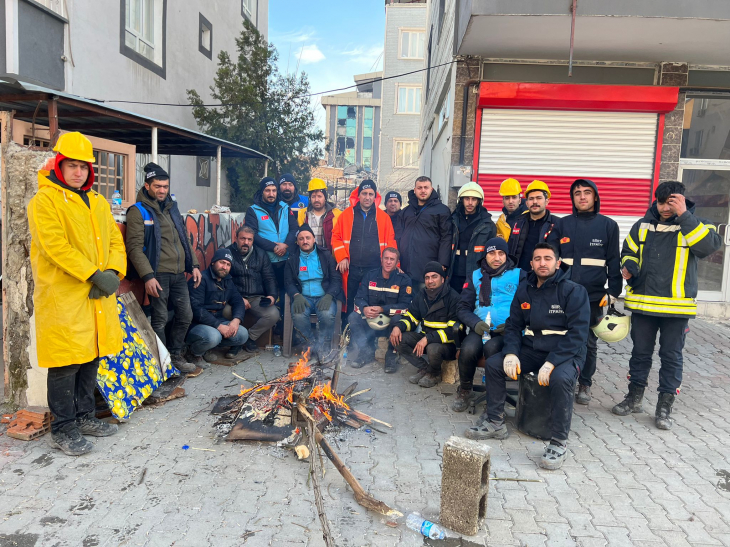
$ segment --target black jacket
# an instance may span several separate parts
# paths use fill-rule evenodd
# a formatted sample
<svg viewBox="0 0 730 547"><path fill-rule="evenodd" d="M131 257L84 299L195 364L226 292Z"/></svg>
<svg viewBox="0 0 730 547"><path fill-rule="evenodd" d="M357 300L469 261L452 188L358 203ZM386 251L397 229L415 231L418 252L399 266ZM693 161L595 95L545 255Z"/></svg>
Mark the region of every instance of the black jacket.
<svg viewBox="0 0 730 547"><path fill-rule="evenodd" d="M600 209L600 200L597 187L593 181L580 179L582 183L587 184L592 187L596 195L595 211L587 213L579 213L573 205L573 214L558 219L547 241L558 249L565 269L570 267L571 271L570 279L586 288L591 302L599 302L607 293L617 298L622 291L623 281L620 269L619 226L614 220L599 213ZM571 186L571 196L576 183ZM608 291L605 287L608 280Z"/></svg>
<svg viewBox="0 0 730 547"><path fill-rule="evenodd" d="M396 324L402 332L409 331L415 331L420 322L422 326L422 332L426 334L428 343L455 343L455 337L452 328L457 320L457 311L460 295L450 287L448 283L444 283L440 292L433 303L429 306L426 297L425 289L415 295L405 314L403 314L400 321Z"/></svg>
<svg viewBox="0 0 730 547"><path fill-rule="evenodd" d="M533 249L525 249L525 243L528 235L529 227L530 213L526 210L517 220L512 228L508 242L509 251L509 255L513 257L515 264L519 265L521 256L525 252L532 253ZM538 242L546 242L558 218L552 215L548 208L546 211Z"/></svg>
<svg viewBox="0 0 730 547"><path fill-rule="evenodd" d="M254 246L248 259L245 263L236 242L227 247L232 252L233 260L230 274L238 291L243 297L260 296L277 296L278 294L275 275L270 261L266 253L258 247Z"/></svg>
<svg viewBox="0 0 730 547"><path fill-rule="evenodd" d="M354 300L354 310L361 314L364 307L371 306L382 306L384 314L391 316L397 315L407 309L412 299L412 281L406 274L394 270L386 280L382 275L382 268L376 268L366 273L361 282Z"/></svg>
<svg viewBox="0 0 730 547"><path fill-rule="evenodd" d="M527 207L524 199L522 199L518 208L514 211L510 213L503 206L502 211L505 216L505 220L512 229L516 222L525 211L527 211Z"/></svg>
<svg viewBox="0 0 730 547"><path fill-rule="evenodd" d="M246 210L245 221L245 225L249 226L256 232L254 236L254 244L259 247L267 251L273 252L277 242L266 239L259 235L258 215L255 210L250 207ZM284 242L289 248L289 252L296 244L296 233L299 227L296 215L289 209L288 225L289 230ZM254 195L253 200L254 204L265 209L263 200L262 191L258 190ZM275 225L278 225L279 221L278 215L282 212L283 208L279 204L278 200L272 216Z"/></svg>
<svg viewBox="0 0 730 547"><path fill-rule="evenodd" d="M188 283L191 307L193 314L193 323L206 325L216 328L225 320L222 314L226 304L231 304L232 318L237 318L243 323L245 307L242 297L236 288L230 274L221 280L216 279L211 266L201 273L202 279L198 287L194 289L194 281L191 277Z"/></svg>
<svg viewBox="0 0 730 547"><path fill-rule="evenodd" d="M518 356L523 344L537 351L548 353L544 359L557 367L565 363L578 361L580 366L585 356L590 318L590 306L587 292L583 286L569 280L569 272L559 270L538 289L536 273L532 272L519 285L511 306L510 315L505 325L503 355L514 354Z"/></svg>
<svg viewBox="0 0 730 547"><path fill-rule="evenodd" d="M450 210L441 202L438 192L435 188L423 207L419 207L417 198L412 190L408 193L409 205L402 211L402 230L398 244L401 254L401 268L417 283L423 283L426 264L431 261L436 261L448 268L451 260L452 227Z"/></svg>
<svg viewBox="0 0 730 547"><path fill-rule="evenodd" d="M349 245L350 263L351 267L370 268L376 268L380 263L380 248L378 228L376 216L376 205L371 206L370 210L363 217L363 212L358 202L353 208L353 221Z"/></svg>
<svg viewBox="0 0 730 547"><path fill-rule="evenodd" d="M452 222L453 230L451 260L449 272L449 276L454 275L456 270L456 263L459 256L465 256L466 262L465 277L469 279L473 271L477 269L479 261L486 256L485 248L488 241L496 236L496 226L491 218L491 214L480 203L476 217L473 221L476 225L469 240L468 245L465 249L461 249L459 245L460 232L459 229L459 216L464 216L464 211L463 204L460 200L452 216ZM457 257L457 251L460 253Z"/></svg>
<svg viewBox="0 0 730 547"><path fill-rule="evenodd" d="M342 299L343 295L342 290L342 278L340 273L336 267L336 263L331 253L316 246L316 250L318 255L323 273L322 287L325 293L332 295L336 299ZM285 270L285 289L288 295L292 298L296 294L301 292L302 286L299 280L299 268L300 250L298 246L295 246L286 262Z"/></svg>
<svg viewBox="0 0 730 547"><path fill-rule="evenodd" d="M403 210L401 209L391 216L389 213L393 227L394 231L394 236L399 249L401 248L400 240L403 228L402 221Z"/></svg>

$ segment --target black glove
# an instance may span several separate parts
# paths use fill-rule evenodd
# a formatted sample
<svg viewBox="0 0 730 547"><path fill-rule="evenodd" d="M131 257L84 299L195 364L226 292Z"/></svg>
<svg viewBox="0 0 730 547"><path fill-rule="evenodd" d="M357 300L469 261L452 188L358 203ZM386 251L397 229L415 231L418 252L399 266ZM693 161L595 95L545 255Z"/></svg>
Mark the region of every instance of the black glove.
<svg viewBox="0 0 730 547"><path fill-rule="evenodd" d="M91 299L100 299L105 296L102 292L96 285L92 285L88 298Z"/></svg>
<svg viewBox="0 0 730 547"><path fill-rule="evenodd" d="M333 298L331 294L325 294L319 301L316 308L320 311L328 311L332 303Z"/></svg>
<svg viewBox="0 0 730 547"><path fill-rule="evenodd" d="M490 327L487 323L483 321L479 321L475 326L474 330L477 334L481 336L485 334L484 333L489 331Z"/></svg>
<svg viewBox="0 0 730 547"><path fill-rule="evenodd" d="M304 313L308 305L306 300L302 294L297 294L293 297L293 301L291 306L291 310L292 314L296 314L298 315Z"/></svg>
<svg viewBox="0 0 730 547"><path fill-rule="evenodd" d="M110 296L116 292L120 284L120 280L114 272L110 270L103 271L105 272L98 271L93 275L89 279L99 291L102 297L106 297ZM92 298L92 292L90 292L90 298Z"/></svg>

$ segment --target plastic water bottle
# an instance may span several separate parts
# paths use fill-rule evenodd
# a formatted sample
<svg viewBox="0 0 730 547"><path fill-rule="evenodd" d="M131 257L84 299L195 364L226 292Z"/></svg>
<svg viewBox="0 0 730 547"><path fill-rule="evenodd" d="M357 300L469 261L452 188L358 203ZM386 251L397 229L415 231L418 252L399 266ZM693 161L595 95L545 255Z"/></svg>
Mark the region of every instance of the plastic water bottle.
<svg viewBox="0 0 730 547"><path fill-rule="evenodd" d="M176 197L174 193L172 193L170 197L173 202L177 202L177 201Z"/></svg>
<svg viewBox="0 0 730 547"><path fill-rule="evenodd" d="M482 336L482 340L483 344L485 344L491 339L490 330L486 330ZM486 322L491 328L491 312L488 312L485 323Z"/></svg>
<svg viewBox="0 0 730 547"><path fill-rule="evenodd" d="M282 355L281 348L279 345L267 345L265 349L267 350L265 351L273 351L274 355L274 356L279 357Z"/></svg>
<svg viewBox="0 0 730 547"><path fill-rule="evenodd" d="M422 534L423 535L431 539L445 539L445 532L435 524L430 521L424 519L417 513L411 513L406 520L407 527Z"/></svg>
<svg viewBox="0 0 730 547"><path fill-rule="evenodd" d="M122 207L122 198L121 194L119 190L115 190L112 196L112 204L111 206L113 214L121 214L123 210Z"/></svg>

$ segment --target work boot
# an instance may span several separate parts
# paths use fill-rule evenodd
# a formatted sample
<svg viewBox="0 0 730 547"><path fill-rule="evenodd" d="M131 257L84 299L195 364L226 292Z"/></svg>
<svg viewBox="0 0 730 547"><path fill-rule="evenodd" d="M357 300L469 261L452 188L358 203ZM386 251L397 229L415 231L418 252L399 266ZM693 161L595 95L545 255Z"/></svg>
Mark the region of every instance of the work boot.
<svg viewBox="0 0 730 547"><path fill-rule="evenodd" d="M670 393L660 393L656 407L655 420L656 427L660 429L667 430L671 429L673 422L672 418L670 416L673 404L675 399L675 395Z"/></svg>
<svg viewBox="0 0 730 547"><path fill-rule="evenodd" d="M425 388L431 388L435 386L440 383L442 378L440 374L427 372L418 382L418 385Z"/></svg>
<svg viewBox="0 0 730 547"><path fill-rule="evenodd" d="M643 412L642 406L642 402L645 388L634 383L630 383L628 393L623 401L612 408L612 413L616 415L623 416L633 413L639 413Z"/></svg>
<svg viewBox="0 0 730 547"><path fill-rule="evenodd" d="M544 453L541 458L539 465L542 469L554 470L558 469L562 466L567 454L567 446L561 442L553 440L551 440L547 446Z"/></svg>
<svg viewBox="0 0 730 547"><path fill-rule="evenodd" d="M384 372L389 374L397 372L398 368L398 356L395 352L391 351L387 351L385 357Z"/></svg>
<svg viewBox="0 0 730 547"><path fill-rule="evenodd" d="M579 385L578 392L575 397L575 401L577 404L586 405L591 401L591 390L590 386Z"/></svg>
<svg viewBox="0 0 730 547"><path fill-rule="evenodd" d="M170 355L172 364L183 374L188 374L194 372L196 368L195 364L186 360L184 356L180 353L174 353ZM191 355L188 356L190 359Z"/></svg>
<svg viewBox="0 0 730 547"><path fill-rule="evenodd" d="M408 378L408 381L413 384L419 384L420 380L424 377L425 377L427 373L425 369L419 369L416 373Z"/></svg>
<svg viewBox="0 0 730 547"><path fill-rule="evenodd" d="M469 428L465 431L464 436L469 439L474 440L478 440L495 439L499 440L506 439L509 435L509 431L505 423L499 424L489 421L485 412L480 416L480 421L478 425Z"/></svg>
<svg viewBox="0 0 730 547"><path fill-rule="evenodd" d="M456 398L452 404L451 409L455 412L463 412L468 408L470 401L472 393L472 389L464 389L460 386L457 390L456 394Z"/></svg>
<svg viewBox="0 0 730 547"><path fill-rule="evenodd" d="M245 342L244 347L245 351L249 352L250 353L257 353L259 350L258 346L256 342L250 338Z"/></svg>
<svg viewBox="0 0 730 547"><path fill-rule="evenodd" d="M108 423L98 419L93 416L88 416L77 421L78 428L82 435L85 435L97 437L106 437L115 434L118 430L118 426L115 424Z"/></svg>
<svg viewBox="0 0 730 547"><path fill-rule="evenodd" d="M207 369L210 367L210 363L207 362L203 356L197 356L188 351L187 356L187 361L197 368L203 369Z"/></svg>
<svg viewBox="0 0 730 547"><path fill-rule="evenodd" d="M348 364L353 368L360 368L364 367L366 363L362 360L361 360L360 356L358 356L351 360L348 359Z"/></svg>
<svg viewBox="0 0 730 547"><path fill-rule="evenodd" d="M87 439L83 437L77 425L73 423L56 432L52 431L48 443L50 447L59 449L69 456L79 456L90 452L93 448L93 444Z"/></svg>

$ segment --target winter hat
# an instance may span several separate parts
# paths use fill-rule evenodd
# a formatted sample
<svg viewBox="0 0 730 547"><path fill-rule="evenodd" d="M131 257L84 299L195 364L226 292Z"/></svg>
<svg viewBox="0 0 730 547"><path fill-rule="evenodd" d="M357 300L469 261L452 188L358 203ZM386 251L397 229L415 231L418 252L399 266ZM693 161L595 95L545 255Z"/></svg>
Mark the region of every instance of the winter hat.
<svg viewBox="0 0 730 547"><path fill-rule="evenodd" d="M274 186L278 189L278 185L275 180L271 177L265 177L261 179L260 184L260 190L263 191L266 187L270 186Z"/></svg>
<svg viewBox="0 0 730 547"><path fill-rule="evenodd" d="M143 169L145 173L145 182L149 182L153 179L164 180L169 180L169 175L162 167L155 163L151 162L145 165Z"/></svg>
<svg viewBox="0 0 730 547"><path fill-rule="evenodd" d="M216 251L213 256L211 263L212 264L220 260L225 260L232 264L233 258L230 250L226 248L221 248Z"/></svg>
<svg viewBox="0 0 730 547"><path fill-rule="evenodd" d="M358 190L358 196L363 190L370 189L372 189L377 195L377 189L376 185L374 181L370 179L364 179L360 184Z"/></svg>
<svg viewBox="0 0 730 547"><path fill-rule="evenodd" d="M402 206L402 197L398 192L394 191L389 191L386 195L385 199L385 203L386 203L392 198L396 198Z"/></svg>
<svg viewBox="0 0 730 547"><path fill-rule="evenodd" d="M279 185L280 185L285 182L289 182L293 184L296 190L298 191L298 184L296 180L292 174L290 173L287 173L283 174L279 181Z"/></svg>
<svg viewBox="0 0 730 547"><path fill-rule="evenodd" d="M499 237L494 237L487 241L485 247L485 252L487 253L498 250L508 254L508 246L507 241Z"/></svg>
<svg viewBox="0 0 730 547"><path fill-rule="evenodd" d="M296 237L298 238L298 235L303 232L310 232L314 237L315 235L312 229L309 225L308 223L305 223L301 225L296 233Z"/></svg>
<svg viewBox="0 0 730 547"><path fill-rule="evenodd" d="M429 261L425 266L424 275L430 273L436 273L445 278L445 273L443 267L439 262L435 261Z"/></svg>

